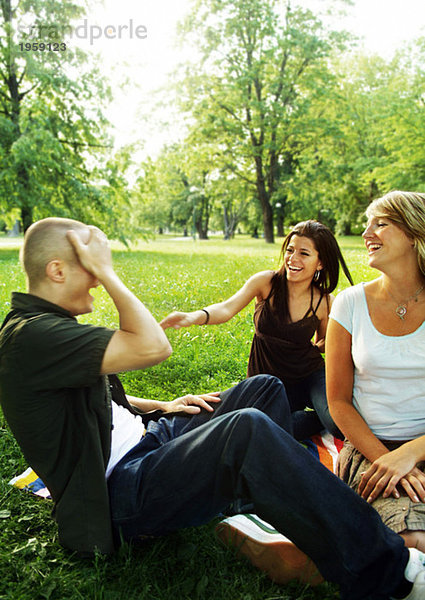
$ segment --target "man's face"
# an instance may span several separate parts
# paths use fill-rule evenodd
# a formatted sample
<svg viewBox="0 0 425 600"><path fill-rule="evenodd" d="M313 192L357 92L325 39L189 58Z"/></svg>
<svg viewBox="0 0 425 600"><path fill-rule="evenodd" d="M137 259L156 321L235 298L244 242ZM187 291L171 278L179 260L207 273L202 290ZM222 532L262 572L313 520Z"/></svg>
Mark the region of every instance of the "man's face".
<svg viewBox="0 0 425 600"><path fill-rule="evenodd" d="M92 312L93 310L94 297L89 293L91 289L98 286L99 284L98 280L80 265L71 266L67 282L67 295L69 307L68 309L74 316Z"/></svg>
<svg viewBox="0 0 425 600"><path fill-rule="evenodd" d="M93 304L94 300L93 296L89 293L91 289L99 285L99 281L90 273L84 269L74 254L76 260L68 265L67 272L66 285L67 309L75 316L91 312L93 311ZM88 228L75 230L83 243L87 243L90 233Z"/></svg>

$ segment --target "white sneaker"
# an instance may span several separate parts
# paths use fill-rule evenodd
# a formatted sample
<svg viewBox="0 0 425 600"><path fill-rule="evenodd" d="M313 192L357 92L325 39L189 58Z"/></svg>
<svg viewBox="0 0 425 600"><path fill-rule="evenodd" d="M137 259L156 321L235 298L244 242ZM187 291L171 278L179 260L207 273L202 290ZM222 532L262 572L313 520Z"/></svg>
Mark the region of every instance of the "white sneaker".
<svg viewBox="0 0 425 600"><path fill-rule="evenodd" d="M415 579L412 590L408 596L402 600L425 600L425 570L424 570L418 574Z"/></svg>
<svg viewBox="0 0 425 600"><path fill-rule="evenodd" d="M238 554L243 554L257 567L263 571L276 583L285 584L294 579L312 585L317 585L323 582L323 578L317 568L308 556L300 550L287 538L278 532L270 525L254 514L240 514L225 519L216 526L216 533L223 543L234 548Z"/></svg>
<svg viewBox="0 0 425 600"><path fill-rule="evenodd" d="M407 580L413 583L413 587L410 593L402 600L425 600L425 554L417 549L409 548L410 557L406 567L404 575Z"/></svg>

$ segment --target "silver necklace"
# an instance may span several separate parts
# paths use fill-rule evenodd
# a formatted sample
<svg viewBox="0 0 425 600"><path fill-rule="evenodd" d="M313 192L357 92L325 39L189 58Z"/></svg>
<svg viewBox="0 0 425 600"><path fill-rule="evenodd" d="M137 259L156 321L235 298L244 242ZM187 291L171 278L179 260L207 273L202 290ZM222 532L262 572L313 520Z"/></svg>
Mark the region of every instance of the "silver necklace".
<svg viewBox="0 0 425 600"><path fill-rule="evenodd" d="M415 300L413 301L418 302L418 297L420 293L425 289L425 285L422 285L414 294L407 299L403 301L399 302L395 310L396 315L403 321L407 313L407 305L410 301ZM388 290L391 296L395 302L398 302L392 293Z"/></svg>

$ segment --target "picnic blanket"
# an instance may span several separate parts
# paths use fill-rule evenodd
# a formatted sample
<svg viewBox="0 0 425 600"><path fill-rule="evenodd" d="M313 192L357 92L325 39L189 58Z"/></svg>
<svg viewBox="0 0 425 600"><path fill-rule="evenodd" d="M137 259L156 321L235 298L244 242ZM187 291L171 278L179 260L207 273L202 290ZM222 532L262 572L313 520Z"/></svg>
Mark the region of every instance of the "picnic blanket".
<svg viewBox="0 0 425 600"><path fill-rule="evenodd" d="M310 452L325 466L334 473L336 473L336 466L339 453L343 446L344 442L330 434L330 433L324 430L319 434L314 435L309 439L302 442L302 443L307 449Z"/></svg>
<svg viewBox="0 0 425 600"><path fill-rule="evenodd" d="M328 432L324 431L320 434L316 434L309 439L302 442L308 451L319 460L325 466L330 470L335 473L336 463L339 453L343 445L342 441L332 435ZM29 467L24 472L10 480L9 484L43 498L51 498L49 491L43 482L33 470Z"/></svg>
<svg viewBox="0 0 425 600"><path fill-rule="evenodd" d="M43 482L34 471L34 470L29 467L24 472L10 480L9 484L23 490L28 491L40 497L45 498L52 498L49 491Z"/></svg>

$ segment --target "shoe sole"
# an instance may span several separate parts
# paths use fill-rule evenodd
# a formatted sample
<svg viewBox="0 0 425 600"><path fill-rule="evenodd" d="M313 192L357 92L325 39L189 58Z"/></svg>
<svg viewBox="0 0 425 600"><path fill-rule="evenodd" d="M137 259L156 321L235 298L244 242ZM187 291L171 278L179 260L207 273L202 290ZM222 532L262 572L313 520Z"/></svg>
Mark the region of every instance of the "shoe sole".
<svg viewBox="0 0 425 600"><path fill-rule="evenodd" d="M291 541L254 515L236 515L220 522L215 529L217 536L225 545L234 548L238 555L243 555L249 559L252 564L267 574L271 580L279 584L285 584L294 580L314 586L319 585L324 580L317 568L308 556L296 547Z"/></svg>

